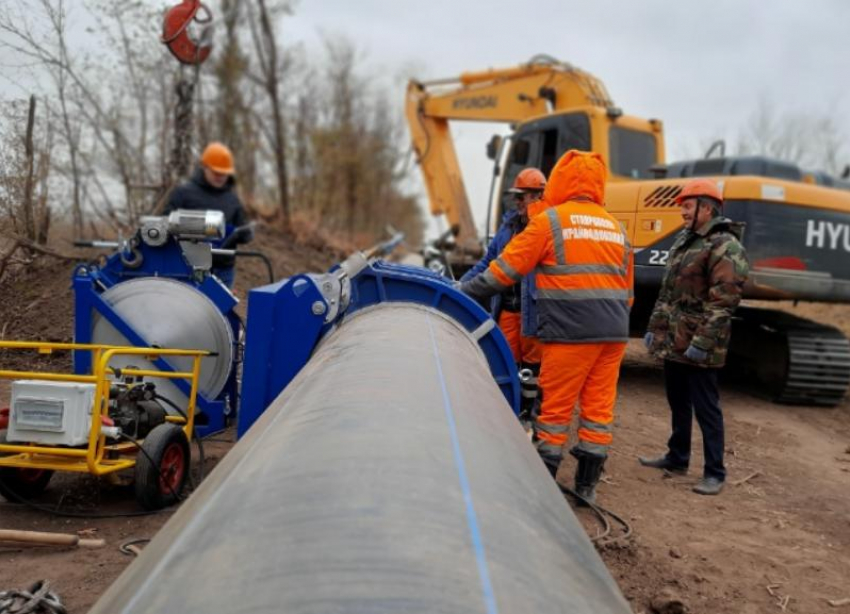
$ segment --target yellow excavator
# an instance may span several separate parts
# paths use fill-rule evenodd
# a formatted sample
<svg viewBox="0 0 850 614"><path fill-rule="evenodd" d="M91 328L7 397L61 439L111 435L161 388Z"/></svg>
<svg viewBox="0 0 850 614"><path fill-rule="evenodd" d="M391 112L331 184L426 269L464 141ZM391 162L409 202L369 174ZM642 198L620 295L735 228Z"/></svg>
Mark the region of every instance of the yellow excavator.
<svg viewBox="0 0 850 614"><path fill-rule="evenodd" d="M662 121L625 115L612 101L603 83L589 73L546 56L537 56L529 62L512 68L465 73L455 78L407 84L406 113L413 144L425 182L433 215L445 215L455 238L446 262L456 276L471 265L482 252L448 123L459 120L509 123L514 131L507 138L493 137L486 150L495 163L486 230L490 234L511 202L506 193L518 172L531 165L548 174L559 157L570 148L600 152L609 167L610 181L605 199L608 210L622 222L635 249L635 305L632 315L632 331L642 333L656 297L668 253L682 222L675 198L690 177L712 177L724 191L725 214L746 224L744 240L751 261L751 275L744 292L747 299L850 303L850 182L823 173L805 171L793 163L757 156L722 156L666 164ZM736 313L728 373L748 383L753 389L778 402L834 405L844 398L850 383L850 341L837 329L780 311L743 306Z"/></svg>

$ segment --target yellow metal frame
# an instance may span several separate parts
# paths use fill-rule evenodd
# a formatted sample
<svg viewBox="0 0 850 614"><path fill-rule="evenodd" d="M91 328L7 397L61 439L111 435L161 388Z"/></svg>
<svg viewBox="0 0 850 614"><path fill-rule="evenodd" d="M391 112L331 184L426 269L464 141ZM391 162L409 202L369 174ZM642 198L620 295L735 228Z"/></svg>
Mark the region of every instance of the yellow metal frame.
<svg viewBox="0 0 850 614"><path fill-rule="evenodd" d="M136 446L129 442L106 444L106 437L101 430L101 416L108 415L110 379L117 371L108 365L114 356L142 356L150 360L170 356L193 357L192 371L166 371L126 368L120 369L121 375L127 375L173 379L185 379L191 382L186 418L169 415L166 421L181 424L187 438L191 439L194 423L201 359L210 353L205 351L67 343L0 341L0 350L34 350L41 354L50 354L57 350L92 351L93 374L81 375L64 373L0 370L0 379L28 379L96 384L91 417L91 427L87 446L75 448L29 444L0 444L0 454L12 454L0 457L0 467L8 467L79 472L101 475L133 467L136 462Z"/></svg>

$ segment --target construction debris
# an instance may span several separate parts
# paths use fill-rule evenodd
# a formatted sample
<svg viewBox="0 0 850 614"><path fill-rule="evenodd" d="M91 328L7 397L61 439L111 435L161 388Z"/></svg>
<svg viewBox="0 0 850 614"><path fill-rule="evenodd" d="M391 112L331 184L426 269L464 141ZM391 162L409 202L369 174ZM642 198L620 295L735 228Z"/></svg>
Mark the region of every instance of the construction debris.
<svg viewBox="0 0 850 614"><path fill-rule="evenodd" d="M66 614L67 611L58 595L50 590L50 584L46 579L35 583L24 591L14 590L0 591L0 613L5 614Z"/></svg>
<svg viewBox="0 0 850 614"><path fill-rule="evenodd" d="M732 486L738 486L743 484L747 482L752 479L761 475L761 471L758 470L754 472L741 479L731 482Z"/></svg>

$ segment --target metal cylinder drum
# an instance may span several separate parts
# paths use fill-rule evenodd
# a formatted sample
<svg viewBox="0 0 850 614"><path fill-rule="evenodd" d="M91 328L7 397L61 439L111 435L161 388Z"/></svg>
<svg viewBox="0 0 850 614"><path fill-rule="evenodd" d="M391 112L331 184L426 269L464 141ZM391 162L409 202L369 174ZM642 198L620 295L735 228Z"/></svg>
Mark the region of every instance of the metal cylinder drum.
<svg viewBox="0 0 850 614"><path fill-rule="evenodd" d="M90 614L157 612L203 613L230 612L317 614L399 612L495 613L502 612L627 613L631 610L492 379L485 359L474 339L457 322L430 308L404 303L383 303L356 313L321 341L310 361L135 561L100 599Z"/></svg>

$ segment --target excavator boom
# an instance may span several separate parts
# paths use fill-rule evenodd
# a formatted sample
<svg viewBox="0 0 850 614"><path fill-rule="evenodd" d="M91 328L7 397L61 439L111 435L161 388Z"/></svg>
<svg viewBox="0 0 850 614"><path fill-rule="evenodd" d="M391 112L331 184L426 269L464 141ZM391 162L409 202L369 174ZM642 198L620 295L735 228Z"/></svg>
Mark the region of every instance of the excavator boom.
<svg viewBox="0 0 850 614"><path fill-rule="evenodd" d="M603 83L592 75L563 62L544 56L537 56L528 63L509 68L464 73L457 77L424 82L412 81L407 85L406 114L413 142L429 197L431 213L436 216L445 215L457 235L455 257L462 259L480 255L481 248L449 126L450 121L525 123L536 119L578 112L589 119L585 137L576 147L599 151L607 161L611 149L608 137L609 126L617 122L631 130L647 134L656 144L649 164L662 161L663 151L660 122L623 117L621 110L615 107Z"/></svg>
<svg viewBox="0 0 850 614"><path fill-rule="evenodd" d="M567 108L582 106L594 106L606 109L614 106L603 83L590 74L563 63L531 63L512 68L463 73L459 77L418 83L411 82L410 87L422 93L420 112L429 117L442 119L499 122L515 122Z"/></svg>

